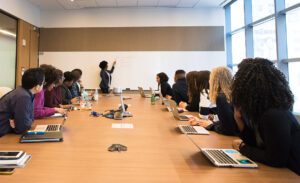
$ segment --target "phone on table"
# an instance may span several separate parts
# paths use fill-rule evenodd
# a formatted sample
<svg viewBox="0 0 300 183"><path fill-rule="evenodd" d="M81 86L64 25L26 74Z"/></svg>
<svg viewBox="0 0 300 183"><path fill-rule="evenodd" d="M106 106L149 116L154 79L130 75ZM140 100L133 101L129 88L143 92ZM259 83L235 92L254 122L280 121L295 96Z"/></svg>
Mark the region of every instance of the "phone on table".
<svg viewBox="0 0 300 183"><path fill-rule="evenodd" d="M0 175L10 175L14 173L14 168L0 168Z"/></svg>
<svg viewBox="0 0 300 183"><path fill-rule="evenodd" d="M0 160L15 160L20 158L24 153L23 151L0 151Z"/></svg>

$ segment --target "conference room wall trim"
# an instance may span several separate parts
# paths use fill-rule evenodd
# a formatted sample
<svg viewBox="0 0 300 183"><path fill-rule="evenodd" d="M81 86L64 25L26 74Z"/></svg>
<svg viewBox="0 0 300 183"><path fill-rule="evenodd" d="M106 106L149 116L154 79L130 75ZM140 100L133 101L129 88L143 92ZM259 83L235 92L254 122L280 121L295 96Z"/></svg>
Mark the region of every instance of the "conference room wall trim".
<svg viewBox="0 0 300 183"><path fill-rule="evenodd" d="M224 26L196 26L194 27L130 27L96 28L42 28L40 32L40 52L71 51L224 51Z"/></svg>

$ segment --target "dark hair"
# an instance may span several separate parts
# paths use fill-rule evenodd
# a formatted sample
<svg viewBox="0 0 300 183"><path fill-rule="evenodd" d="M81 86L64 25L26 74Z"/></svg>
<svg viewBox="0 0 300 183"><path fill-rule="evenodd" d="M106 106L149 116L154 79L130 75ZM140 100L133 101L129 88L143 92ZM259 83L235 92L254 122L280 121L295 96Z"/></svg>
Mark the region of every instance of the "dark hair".
<svg viewBox="0 0 300 183"><path fill-rule="evenodd" d="M34 87L38 85L42 86L43 82L45 78L43 69L39 68L34 68L26 70L22 77L22 86L24 89L28 89L28 90L33 88Z"/></svg>
<svg viewBox="0 0 300 183"><path fill-rule="evenodd" d="M78 81L82 75L82 71L79 69L75 69L71 71L72 75L73 73L74 81Z"/></svg>
<svg viewBox="0 0 300 183"><path fill-rule="evenodd" d="M252 62L256 60L260 60L261 63L259 64L264 64L272 66L273 64L274 66L273 62L272 62L267 59L256 57L257 58L252 59L254 58L247 58L243 59L241 63L238 64L238 69L239 69L244 66L248 66L247 65L252 63Z"/></svg>
<svg viewBox="0 0 300 183"><path fill-rule="evenodd" d="M232 87L232 104L236 107L240 108L243 113L249 120L253 122L257 122L263 114L265 112L269 109L276 108L276 109L291 110L294 102L294 98L292 93L287 82L283 73L276 68L269 60L258 58L256 58L246 64L248 66L242 65L234 77L234 81Z"/></svg>
<svg viewBox="0 0 300 183"><path fill-rule="evenodd" d="M99 63L99 67L103 70L107 68L108 66L108 62L104 60Z"/></svg>
<svg viewBox="0 0 300 183"><path fill-rule="evenodd" d="M160 83L167 82L168 82L169 79L167 75L163 72L159 73L157 75L160 79Z"/></svg>
<svg viewBox="0 0 300 183"><path fill-rule="evenodd" d="M200 93L203 93L203 91L208 94L209 86L210 71L204 70L206 71L201 71L198 73L196 82L198 87L198 89Z"/></svg>
<svg viewBox="0 0 300 183"><path fill-rule="evenodd" d="M45 76L45 82L44 86L47 87L54 83L57 83L59 79L59 73L58 73L56 68L51 65L43 64L39 67L44 70Z"/></svg>
<svg viewBox="0 0 300 183"><path fill-rule="evenodd" d="M187 74L188 96L189 96L189 102L191 102L193 98L194 95L198 95L205 90L205 91L208 95L209 85L209 81L210 71L192 71Z"/></svg>
<svg viewBox="0 0 300 183"><path fill-rule="evenodd" d="M183 70L177 70L175 73L175 80L182 79L186 78L185 77L186 72Z"/></svg>
<svg viewBox="0 0 300 183"><path fill-rule="evenodd" d="M68 71L64 73L64 79L65 77L64 82L74 81L74 74L73 76L72 72Z"/></svg>
<svg viewBox="0 0 300 183"><path fill-rule="evenodd" d="M56 69L55 72L57 75L58 76L58 80L59 80L63 79L64 73L63 74L62 70ZM57 80L57 82L58 82L58 81Z"/></svg>

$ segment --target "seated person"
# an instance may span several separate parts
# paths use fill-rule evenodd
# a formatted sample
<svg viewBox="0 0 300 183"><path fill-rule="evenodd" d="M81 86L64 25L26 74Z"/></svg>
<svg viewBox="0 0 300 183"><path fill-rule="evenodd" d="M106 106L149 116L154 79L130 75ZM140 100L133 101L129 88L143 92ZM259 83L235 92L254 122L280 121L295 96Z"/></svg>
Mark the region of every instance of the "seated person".
<svg viewBox="0 0 300 183"><path fill-rule="evenodd" d="M34 108L34 95L42 91L43 87L44 77L44 73L42 69L38 68L28 69L22 77L22 85L14 90L8 93L0 99L0 137L8 133L13 132L19 134L24 133L31 128L32 123L34 120L33 112Z"/></svg>
<svg viewBox="0 0 300 183"><path fill-rule="evenodd" d="M210 72L208 71L202 71L198 72L196 71L192 71L187 74L188 92L189 100L189 104L186 103L182 101L179 103L179 107L184 108L189 111L195 112L199 112L199 108L200 98L201 92L202 94L203 95L208 94L209 86L209 78Z"/></svg>
<svg viewBox="0 0 300 183"><path fill-rule="evenodd" d="M191 121L191 125L199 125L206 128L206 129L215 131L218 133L226 135L237 135L238 131L236 123L234 119L233 107L230 103L231 94L231 90L232 76L231 72L228 68L224 67L218 67L213 69L210 75L209 84L209 98L212 104L216 106L216 113L218 117L218 122L214 119L195 119Z"/></svg>
<svg viewBox="0 0 300 183"><path fill-rule="evenodd" d="M62 107L60 106L62 103L61 94L61 90L60 86L62 85L63 79L63 72L61 70L57 69L54 71L57 73L58 77L58 81L54 88L53 89L49 91L50 90L45 90L45 101L44 106L47 107L53 108L54 107Z"/></svg>
<svg viewBox="0 0 300 183"><path fill-rule="evenodd" d="M44 70L45 76L45 81L43 90L39 93L35 95L34 104L34 118L37 119L38 119L51 116L56 113L58 113L65 114L66 112L64 109L55 107L53 108L45 107L44 104L45 101L44 94L46 90L51 91L54 87L55 84L58 80L58 75L55 68L53 66L44 64L44 65L39 66Z"/></svg>
<svg viewBox="0 0 300 183"><path fill-rule="evenodd" d="M178 104L182 101L188 103L189 99L188 100L187 89L187 83L185 74L186 74L184 70L177 70L175 73L174 80L175 82L172 87L173 93L173 98L176 102Z"/></svg>
<svg viewBox="0 0 300 183"><path fill-rule="evenodd" d="M79 102L79 101L78 97L72 98L72 96L71 92L69 88L73 85L74 79L74 75L70 72L69 71L64 73L64 79L63 83L61 87L62 103L63 105L74 104Z"/></svg>
<svg viewBox="0 0 300 183"><path fill-rule="evenodd" d="M270 166L279 167L287 167L299 175L300 175L300 125L291 111L294 101L294 97L284 76L269 60L258 58L253 59L246 59L242 61L236 74L232 89L232 101L235 111L235 117L240 133L240 139L233 142L233 147L238 150L244 155L255 161L261 162Z"/></svg>
<svg viewBox="0 0 300 183"><path fill-rule="evenodd" d="M81 96L81 91L83 88L82 82L81 79L82 75L82 71L79 69L74 69L73 71L72 69L72 74L74 77L74 81L71 87L70 86L71 95L72 93L72 98L73 98Z"/></svg>
<svg viewBox="0 0 300 183"><path fill-rule="evenodd" d="M168 82L169 78L168 77L165 73L161 72L162 73L158 73L156 77L156 82L157 80L159 90L162 97L169 99L171 99L173 96L173 92L171 87Z"/></svg>

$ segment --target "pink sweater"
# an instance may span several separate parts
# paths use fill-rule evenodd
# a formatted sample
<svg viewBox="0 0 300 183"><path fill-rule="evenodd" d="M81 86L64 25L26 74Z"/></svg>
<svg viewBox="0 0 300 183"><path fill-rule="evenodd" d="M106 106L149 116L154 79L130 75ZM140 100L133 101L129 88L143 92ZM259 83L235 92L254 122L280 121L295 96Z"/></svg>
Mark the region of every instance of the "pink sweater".
<svg viewBox="0 0 300 183"><path fill-rule="evenodd" d="M54 114L55 114L55 109L53 108L44 107L44 103L45 99L44 97L45 89L44 89L39 93L35 94L34 103L34 118L37 119L38 119L51 116Z"/></svg>

